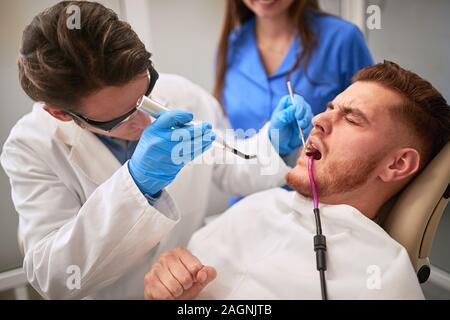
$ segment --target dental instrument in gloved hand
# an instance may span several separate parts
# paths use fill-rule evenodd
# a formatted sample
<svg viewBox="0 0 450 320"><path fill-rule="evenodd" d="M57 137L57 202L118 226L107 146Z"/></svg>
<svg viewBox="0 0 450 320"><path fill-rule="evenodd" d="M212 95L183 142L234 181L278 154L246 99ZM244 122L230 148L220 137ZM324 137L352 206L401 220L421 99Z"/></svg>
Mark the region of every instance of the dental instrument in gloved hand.
<svg viewBox="0 0 450 320"><path fill-rule="evenodd" d="M166 112L171 110L162 104L151 98L144 95L139 102L137 109L141 110L146 113L155 118L157 118L161 113ZM256 155L252 155L246 154L232 147L224 141L222 137L216 134L216 139L213 144L215 145L219 145L226 150L227 150L242 158L247 160L252 159L257 157ZM195 125L198 123L192 121L186 125Z"/></svg>
<svg viewBox="0 0 450 320"><path fill-rule="evenodd" d="M319 160L321 158L321 154L310 144L309 145L305 144L305 139L303 131L301 127L297 121L297 123L298 127L305 152L308 157L312 156L315 160ZM291 101L292 104L296 103L295 102L294 94L292 88L290 81L287 81L287 85L289 94Z"/></svg>
<svg viewBox="0 0 450 320"><path fill-rule="evenodd" d="M294 94L292 89L291 82L289 81L287 81L287 86L289 94L291 101L292 104L295 105L295 101ZM299 124L298 127L300 134L303 146L306 146L305 141L305 139L304 134L302 129Z"/></svg>
<svg viewBox="0 0 450 320"><path fill-rule="evenodd" d="M153 198L157 198L161 191L169 184L173 181L181 169L189 162L207 150L212 144L215 138L215 134L211 131L212 127L208 122L193 126L186 126L193 118L193 114L178 110L172 110L161 115L150 125L145 128L142 134L134 152L128 164L129 172L141 192L146 196ZM185 138L182 141L189 144L190 148L183 149L174 154L174 150L181 141L173 137L178 136L177 131Z"/></svg>
<svg viewBox="0 0 450 320"><path fill-rule="evenodd" d="M311 107L305 99L298 95L294 95L292 100L289 94L281 98L278 103L271 116L269 130L269 138L275 148L281 156L284 156L290 154L299 148L303 143L299 135L299 128L301 129L305 139L312 129L312 125L311 121L313 116Z"/></svg>

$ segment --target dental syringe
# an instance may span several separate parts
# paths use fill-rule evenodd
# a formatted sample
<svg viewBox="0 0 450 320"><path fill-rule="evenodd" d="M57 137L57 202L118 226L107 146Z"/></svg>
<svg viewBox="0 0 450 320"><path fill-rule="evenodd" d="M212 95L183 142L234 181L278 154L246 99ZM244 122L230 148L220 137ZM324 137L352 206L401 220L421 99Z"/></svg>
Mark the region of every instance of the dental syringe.
<svg viewBox="0 0 450 320"><path fill-rule="evenodd" d="M161 113L166 112L171 110L165 106L161 103L147 96L143 96L139 102L137 109L141 110L146 113L155 118L159 116ZM232 153L244 159L248 160L253 159L257 157L256 155L252 155L246 154L232 147L223 140L223 138L216 133L216 139L214 142L215 145L218 145ZM196 125L199 123L192 121L186 125Z"/></svg>

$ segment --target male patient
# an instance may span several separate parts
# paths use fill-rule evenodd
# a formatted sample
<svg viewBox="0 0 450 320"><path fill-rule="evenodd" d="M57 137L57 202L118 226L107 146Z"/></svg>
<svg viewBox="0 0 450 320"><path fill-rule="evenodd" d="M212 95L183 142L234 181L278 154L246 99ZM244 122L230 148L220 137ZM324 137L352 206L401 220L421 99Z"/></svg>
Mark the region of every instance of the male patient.
<svg viewBox="0 0 450 320"><path fill-rule="evenodd" d="M403 188L439 151L450 139L450 108L442 95L425 80L391 62L386 62L362 69L355 77L353 84L329 103L327 110L313 118L314 127L307 142L320 152L322 158L314 163L319 198L323 233L327 239L327 264L326 279L328 298L333 299L424 299L421 289L406 250L394 240L373 220L384 203ZM149 299L187 299L191 298L216 299L321 299L319 274L316 268L316 257L313 248L313 237L316 232L307 166L308 157L302 152L295 168L287 175L287 182L295 191L290 192L280 188L262 192L246 198L194 234L187 249L179 248L162 254L145 277L145 297Z"/></svg>

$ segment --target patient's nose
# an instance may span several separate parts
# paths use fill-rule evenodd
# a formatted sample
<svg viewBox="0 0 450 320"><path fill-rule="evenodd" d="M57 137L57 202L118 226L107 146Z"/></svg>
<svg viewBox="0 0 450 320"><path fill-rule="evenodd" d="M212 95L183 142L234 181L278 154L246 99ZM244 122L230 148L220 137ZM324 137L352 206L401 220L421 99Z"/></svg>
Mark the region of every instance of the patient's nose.
<svg viewBox="0 0 450 320"><path fill-rule="evenodd" d="M326 119L325 113L321 113L312 118L312 123L313 125L315 130L321 133L326 135L330 133L331 131L331 123L330 121Z"/></svg>

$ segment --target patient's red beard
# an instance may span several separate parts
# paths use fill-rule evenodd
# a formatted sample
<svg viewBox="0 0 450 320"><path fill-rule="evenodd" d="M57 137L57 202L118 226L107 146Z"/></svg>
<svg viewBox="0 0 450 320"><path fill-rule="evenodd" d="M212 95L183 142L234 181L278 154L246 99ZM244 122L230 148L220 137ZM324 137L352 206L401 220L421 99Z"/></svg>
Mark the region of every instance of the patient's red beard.
<svg viewBox="0 0 450 320"><path fill-rule="evenodd" d="M381 159L381 156L373 156L365 159L354 159L343 162L331 162L326 166L325 171L317 172L315 174L315 179L319 198L346 192L352 191L365 184ZM301 194L307 197L312 197L312 193L308 176L308 173L300 172L300 170L308 170L305 168L297 167L290 171L286 178L287 184L292 188Z"/></svg>

